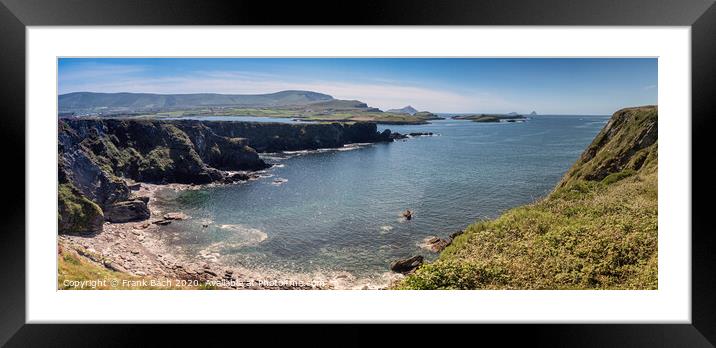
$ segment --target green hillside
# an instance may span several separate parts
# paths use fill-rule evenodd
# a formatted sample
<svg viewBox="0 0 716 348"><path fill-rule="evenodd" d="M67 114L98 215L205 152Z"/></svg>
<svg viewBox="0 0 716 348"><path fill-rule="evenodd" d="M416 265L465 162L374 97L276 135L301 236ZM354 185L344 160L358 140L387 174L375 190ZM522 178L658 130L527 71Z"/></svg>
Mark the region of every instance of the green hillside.
<svg viewBox="0 0 716 348"><path fill-rule="evenodd" d="M509 210L494 220L478 221L471 225L446 248L435 262L423 266L395 286L400 289L654 289L658 288L657 249L658 223L657 219L658 205L658 143L657 139L658 111L656 105L618 110L608 123L564 177L553 192L538 202Z"/></svg>
<svg viewBox="0 0 716 348"><path fill-rule="evenodd" d="M268 107L298 105L304 105L317 102L331 101L334 97L320 93L308 91L283 91L275 93L248 95L203 93L191 94L162 94L140 93L103 93L81 92L63 94L58 97L59 111L64 112L100 110L104 109L137 111L194 108L210 106L251 106Z"/></svg>

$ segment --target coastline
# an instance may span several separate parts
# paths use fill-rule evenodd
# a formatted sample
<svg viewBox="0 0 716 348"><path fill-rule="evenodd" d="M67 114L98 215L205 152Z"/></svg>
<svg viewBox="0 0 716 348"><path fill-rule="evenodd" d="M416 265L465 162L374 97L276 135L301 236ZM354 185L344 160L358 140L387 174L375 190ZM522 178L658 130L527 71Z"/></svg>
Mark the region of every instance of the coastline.
<svg viewBox="0 0 716 348"><path fill-rule="evenodd" d="M181 217L182 212L162 210L155 194L161 190L170 189L179 191L234 184L224 180L215 183L199 184L151 184L143 183L129 185L133 191L134 200L143 200L148 205L147 221L123 223L104 223L104 232L89 237L73 236L60 236L60 247L73 249L102 267L140 277L165 277L209 282L212 288L223 289L385 289L402 288L401 283L418 288L452 288L451 278L442 283L436 284L430 282L454 271L452 262L444 272L441 263L435 262L423 263L423 257L419 255L394 261L389 268L397 273L387 272L380 282L366 282L362 279L357 279L348 272L297 274L270 269L248 269L237 267L221 262L221 256L213 249L202 250L198 255L187 255L177 247L173 247L170 239L162 240L162 224L155 223L161 221L171 224L171 220L184 218L164 216L167 212ZM415 246L428 252L437 253L442 260L464 247L467 239L476 236L473 225L472 232L458 238L465 230L452 234L446 239L430 235ZM482 264L459 264L457 270L472 280L476 274L487 273L491 278L495 271L494 284L471 283L459 285L465 288L493 287L498 288L509 287L506 282L510 278L501 273L511 265L501 265L496 270L484 268ZM634 166L633 170L638 170L648 157L644 151L631 162L631 151L613 151L626 154L615 159L620 165L616 169L595 167L596 170L583 171L584 175L598 175L594 181L608 174L621 175L610 179L615 182L632 175L624 166ZM337 147L328 147L316 149L286 150L275 152L263 151L255 153L258 158L280 154L291 156L305 153L350 150L369 143L354 142ZM243 172L220 170L224 177L242 177L236 184L266 176L266 170ZM601 139L598 135L593 144L584 154L582 160L587 161L605 145L596 140ZM646 132L646 138L635 143L651 146L651 132ZM643 133L633 132L630 122L626 122L626 136L635 136ZM434 134L430 133L410 133L402 136L406 138ZM612 155L605 155L600 158L609 163L614 162ZM611 120L603 129L610 129L615 121ZM622 147L630 147L631 141L626 144L616 143ZM392 137L390 133L385 136L392 140L402 138ZM479 257L480 261L495 257ZM556 277L546 275L545 279L551 279ZM614 172L622 169L627 171L623 173ZM564 176L569 179L571 171ZM550 222L543 225L550 226L554 223ZM554 211L548 216L556 216ZM486 226L484 221L478 226Z"/></svg>
<svg viewBox="0 0 716 348"><path fill-rule="evenodd" d="M160 191L169 189L177 191L196 190L212 186L241 184L262 178L265 171L247 172L250 179L233 183L214 183L199 185L173 183L169 184L135 183L134 196L146 199L150 215L148 220L118 223L105 222L102 232L89 235L58 235L58 249L66 251L70 251L97 266L128 275L149 279L198 282L210 289L231 290L373 290L388 289L402 279L403 275L391 272L387 268L385 273L379 276L380 282L370 279L358 279L347 271L324 273L318 272L307 274L288 274L279 271L250 269L224 263L221 258L211 254L189 257L176 252L161 237L159 231L164 227L156 222L171 221L165 214L184 215L179 211L163 211L156 201L156 194ZM349 148L360 148L363 144L350 144Z"/></svg>

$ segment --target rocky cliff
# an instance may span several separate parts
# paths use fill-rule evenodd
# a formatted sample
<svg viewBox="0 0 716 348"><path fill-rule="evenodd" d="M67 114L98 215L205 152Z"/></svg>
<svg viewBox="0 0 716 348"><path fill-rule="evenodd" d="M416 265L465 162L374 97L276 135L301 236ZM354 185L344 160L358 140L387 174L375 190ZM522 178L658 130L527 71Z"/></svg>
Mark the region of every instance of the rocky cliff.
<svg viewBox="0 0 716 348"><path fill-rule="evenodd" d="M259 156L257 151L270 152L338 147L349 143L391 141L390 132L377 133L376 124L286 124L235 122L207 122L192 120L172 121L109 119L72 119L58 121L58 147L59 209L60 233L91 233L101 230L102 221L122 222L149 218L145 200L134 199L125 179L141 182L203 184L213 182L229 182L248 179L248 175L234 171L254 171L269 167Z"/></svg>
<svg viewBox="0 0 716 348"><path fill-rule="evenodd" d="M390 130L378 134L376 123L307 123L293 124L271 123L237 122L208 122L204 124L218 135L234 138L241 138L246 140L248 145L260 152L269 152L290 151L325 148L336 148L351 143L366 143L386 141L390 141ZM178 125L182 127L195 121L178 121Z"/></svg>
<svg viewBox="0 0 716 348"><path fill-rule="evenodd" d="M603 180L610 175L615 176L619 175L627 176L656 164L658 153L658 108L654 106L645 106L641 107L627 108L615 112L610 120L584 152L579 159L564 176L557 188L565 187L580 180L595 181Z"/></svg>

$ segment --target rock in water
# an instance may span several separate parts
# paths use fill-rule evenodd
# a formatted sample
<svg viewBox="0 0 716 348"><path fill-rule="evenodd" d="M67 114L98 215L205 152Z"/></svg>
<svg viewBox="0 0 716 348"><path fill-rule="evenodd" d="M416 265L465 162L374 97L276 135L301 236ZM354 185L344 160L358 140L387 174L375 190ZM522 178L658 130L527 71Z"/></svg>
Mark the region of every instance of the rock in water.
<svg viewBox="0 0 716 348"><path fill-rule="evenodd" d="M425 249L434 252L439 252L441 251L450 244L452 240L444 240L440 238L432 236L433 237L428 237L423 240L423 242L420 246Z"/></svg>
<svg viewBox="0 0 716 348"><path fill-rule="evenodd" d="M181 212L169 212L171 213L167 213L163 216L165 220L184 220L188 219L188 216L185 214Z"/></svg>
<svg viewBox="0 0 716 348"><path fill-rule="evenodd" d="M407 274L412 272L422 265L424 260L422 256L418 255L410 258L395 261L391 263L390 268L393 271L398 273Z"/></svg>
<svg viewBox="0 0 716 348"><path fill-rule="evenodd" d="M105 213L105 220L116 223L147 220L150 216L150 212L145 202L141 200L135 200L131 201L125 201L112 204Z"/></svg>

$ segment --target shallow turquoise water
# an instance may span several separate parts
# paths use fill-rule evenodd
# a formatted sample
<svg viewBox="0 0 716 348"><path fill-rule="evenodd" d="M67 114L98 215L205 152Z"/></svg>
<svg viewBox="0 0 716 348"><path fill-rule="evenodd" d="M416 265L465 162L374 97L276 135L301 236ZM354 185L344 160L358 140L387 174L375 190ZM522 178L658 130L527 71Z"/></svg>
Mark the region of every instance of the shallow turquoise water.
<svg viewBox="0 0 716 348"><path fill-rule="evenodd" d="M444 120L425 125L403 126L379 126L400 132L433 132L440 135L346 149L265 155L266 160L279 165L266 171L264 178L236 185L214 187L180 193L167 190L159 194L159 205L163 211L183 210L193 218L162 227L163 238L189 257L217 258L224 262L249 268L277 270L288 274L345 271L357 278L376 278L385 273L392 260L420 254L430 259L437 256L419 247L419 243L427 236L445 237L479 219L495 217L507 209L536 200L549 192L609 119L603 116L537 116L524 123L479 123L457 120ZM408 207L416 213L412 221L401 221L399 213Z"/></svg>

